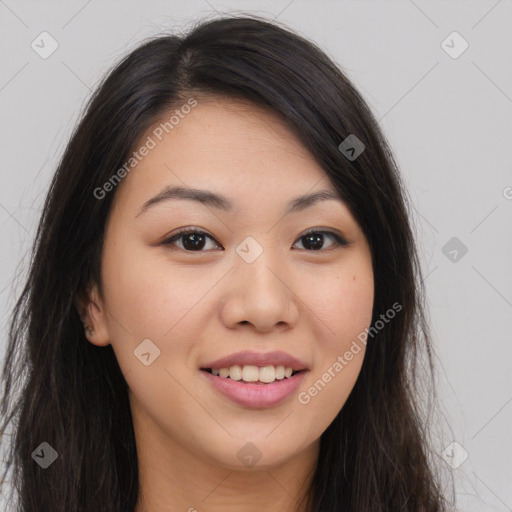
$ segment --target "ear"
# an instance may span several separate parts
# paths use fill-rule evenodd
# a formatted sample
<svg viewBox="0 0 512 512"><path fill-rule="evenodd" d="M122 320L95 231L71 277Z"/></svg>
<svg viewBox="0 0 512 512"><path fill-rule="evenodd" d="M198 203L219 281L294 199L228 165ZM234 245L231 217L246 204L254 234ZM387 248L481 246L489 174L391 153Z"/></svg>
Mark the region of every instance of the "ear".
<svg viewBox="0 0 512 512"><path fill-rule="evenodd" d="M94 284L89 290L83 291L76 296L75 301L75 306L84 325L85 337L93 344L99 346L106 346L110 344L110 338L107 320L107 314L105 309L96 284Z"/></svg>

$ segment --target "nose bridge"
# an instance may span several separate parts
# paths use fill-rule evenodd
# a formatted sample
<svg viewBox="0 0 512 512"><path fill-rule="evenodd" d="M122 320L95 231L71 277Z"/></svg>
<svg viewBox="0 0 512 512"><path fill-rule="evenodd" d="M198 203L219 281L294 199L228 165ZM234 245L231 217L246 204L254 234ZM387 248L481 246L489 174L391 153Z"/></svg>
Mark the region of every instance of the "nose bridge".
<svg viewBox="0 0 512 512"><path fill-rule="evenodd" d="M284 265L280 264L279 253L272 245L270 236L256 238L252 236L248 236L236 247L237 258L235 258L235 271L248 287L256 285L264 289L268 289L272 288L272 292L282 293L284 275L279 280L276 274L284 273Z"/></svg>
<svg viewBox="0 0 512 512"><path fill-rule="evenodd" d="M233 274L234 284L228 288L230 289L225 312L225 319L230 323L244 322L248 321L261 330L268 329L278 323L294 324L297 319L297 309L294 305L295 301L294 295L291 290L285 264L279 256L279 251L270 244L271 237L261 237L259 242L255 237L248 236L235 248L236 254L234 259Z"/></svg>

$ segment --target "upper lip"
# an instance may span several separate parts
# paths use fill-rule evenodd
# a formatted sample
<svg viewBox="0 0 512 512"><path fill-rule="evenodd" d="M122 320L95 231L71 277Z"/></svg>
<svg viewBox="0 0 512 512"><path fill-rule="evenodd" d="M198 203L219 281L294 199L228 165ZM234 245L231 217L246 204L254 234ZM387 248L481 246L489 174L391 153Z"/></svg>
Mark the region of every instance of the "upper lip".
<svg viewBox="0 0 512 512"><path fill-rule="evenodd" d="M302 361L282 351L276 351L265 353L260 353L248 350L229 355L208 363L201 367L201 369L209 369L230 368L231 366L238 365L242 366L247 365L252 365L262 367L272 365L280 365L291 368L296 371L307 369L307 365Z"/></svg>

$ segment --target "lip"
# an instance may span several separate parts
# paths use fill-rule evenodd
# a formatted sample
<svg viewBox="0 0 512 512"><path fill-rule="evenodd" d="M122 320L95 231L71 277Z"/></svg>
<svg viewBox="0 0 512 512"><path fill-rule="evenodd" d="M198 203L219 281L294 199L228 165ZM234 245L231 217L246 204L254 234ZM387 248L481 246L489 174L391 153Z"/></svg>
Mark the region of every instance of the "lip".
<svg viewBox="0 0 512 512"><path fill-rule="evenodd" d="M266 384L253 384L213 375L207 371L201 370L200 372L220 394L230 399L239 405L255 408L265 408L277 405L285 400L296 391L309 371L308 370L302 371L291 377L280 380L276 380L272 383Z"/></svg>
<svg viewBox="0 0 512 512"><path fill-rule="evenodd" d="M282 351L276 351L265 353L260 353L248 350L232 354L201 366L201 369L211 369L230 368L231 366L238 365L242 366L247 365L252 365L261 367L271 365L281 365L286 367L290 367L294 370L299 371L308 369L307 365L302 361Z"/></svg>

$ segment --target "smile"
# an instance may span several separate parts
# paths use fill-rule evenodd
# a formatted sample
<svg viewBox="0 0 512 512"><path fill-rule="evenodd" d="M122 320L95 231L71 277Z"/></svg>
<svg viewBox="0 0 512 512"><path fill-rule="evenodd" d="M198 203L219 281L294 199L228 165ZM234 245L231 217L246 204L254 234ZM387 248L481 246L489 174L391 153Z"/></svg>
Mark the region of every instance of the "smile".
<svg viewBox="0 0 512 512"><path fill-rule="evenodd" d="M235 378L231 377L231 371L233 367L215 370L202 368L201 373L218 393L240 405L255 408L263 408L275 406L284 401L295 392L302 382L309 370L303 370L293 373L292 368L282 369L278 366L274 368L268 366L260 368L250 365L235 368L233 375ZM219 372L218 376L213 372Z"/></svg>

